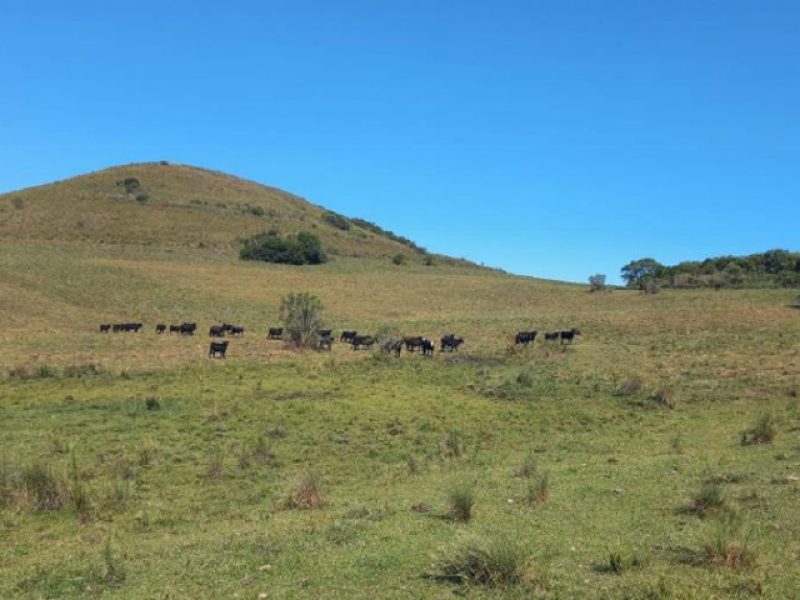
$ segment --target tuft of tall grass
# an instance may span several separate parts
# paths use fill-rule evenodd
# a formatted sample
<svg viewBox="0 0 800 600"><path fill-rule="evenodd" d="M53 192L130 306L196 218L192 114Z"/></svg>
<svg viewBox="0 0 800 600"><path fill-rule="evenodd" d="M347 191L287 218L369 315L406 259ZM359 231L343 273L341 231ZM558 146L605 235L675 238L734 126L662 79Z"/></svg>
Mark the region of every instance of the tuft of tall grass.
<svg viewBox="0 0 800 600"><path fill-rule="evenodd" d="M515 471L515 476L522 478L529 479L533 477L537 472L538 468L538 460L533 452L528 452L523 459L522 463L517 468Z"/></svg>
<svg viewBox="0 0 800 600"><path fill-rule="evenodd" d="M450 556L442 560L438 566L438 577L458 584L484 586L494 588L506 588L519 584L522 580L523 555L518 545L510 539L500 538L486 539L472 538L463 542L452 550Z"/></svg>
<svg viewBox="0 0 800 600"><path fill-rule="evenodd" d="M771 414L767 413L759 417L754 426L743 431L741 435L741 445L753 445L764 444L772 442L776 435L776 430L774 420Z"/></svg>
<svg viewBox="0 0 800 600"><path fill-rule="evenodd" d="M447 512L452 520L462 522L468 522L472 519L472 514L475 501L475 495L472 487L465 483L459 483L450 489L447 494Z"/></svg>
<svg viewBox="0 0 800 600"><path fill-rule="evenodd" d="M702 484L698 492L694 494L689 510L703 517L717 513L725 508L726 502L724 489L717 483L713 482L707 482Z"/></svg>

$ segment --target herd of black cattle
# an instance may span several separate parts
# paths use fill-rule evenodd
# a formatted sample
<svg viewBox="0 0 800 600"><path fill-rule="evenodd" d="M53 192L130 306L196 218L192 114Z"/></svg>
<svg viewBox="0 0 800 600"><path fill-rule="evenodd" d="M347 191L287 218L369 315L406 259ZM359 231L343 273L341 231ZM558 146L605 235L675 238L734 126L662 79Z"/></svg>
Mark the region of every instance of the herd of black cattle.
<svg viewBox="0 0 800 600"><path fill-rule="evenodd" d="M425 356L432 356L435 348L434 342L424 336L405 336L401 338L384 340L380 345L383 351L399 356L403 348L412 353L418 350ZM363 335L354 330L343 330L338 341L352 345L352 350L369 350L378 343L378 339L371 335ZM159 335L166 333L193 336L197 331L197 323L183 322L185 323L168 325L163 323L156 324L155 332ZM224 322L220 325L212 325L209 330L209 337L241 336L245 335L245 327ZM577 328L543 333L545 341L571 344L580 332ZM116 324L100 324L100 333L119 332L130 332L137 333L144 328L142 323L120 323ZM464 342L463 338L451 333L440 337L440 352L456 351ZM333 331L329 329L318 329L316 333L317 347L321 350L330 350L334 340ZM514 338L514 345L528 345L535 342L538 332L534 330L523 330L517 332ZM209 357L224 358L228 347L229 341L211 341L209 349ZM266 336L268 340L284 340L284 327L270 327Z"/></svg>

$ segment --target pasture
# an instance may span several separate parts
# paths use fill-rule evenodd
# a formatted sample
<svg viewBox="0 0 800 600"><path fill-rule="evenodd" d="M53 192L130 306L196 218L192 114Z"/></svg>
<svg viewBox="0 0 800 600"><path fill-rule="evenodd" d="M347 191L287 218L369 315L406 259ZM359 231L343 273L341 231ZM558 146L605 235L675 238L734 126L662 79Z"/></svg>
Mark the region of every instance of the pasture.
<svg viewBox="0 0 800 600"><path fill-rule="evenodd" d="M326 265L302 268L243 263L220 249L0 240L0 293L3 309L0 397L0 598L104 597L145 598L447 598L456 593L475 598L667 598L794 597L800 577L800 398L800 312L788 307L793 294L784 290L670 291L652 296L629 291L589 294L585 287L518 277L462 266L391 265L387 261L340 258ZM280 298L289 291L309 291L322 299L328 326L368 333L386 330L435 338L452 331L466 339L457 353L389 357L336 343L330 352L294 351L264 336L277 323ZM515 576L488 586L453 575L452 561L470 540L480 548L511 548L498 563L513 563ZM222 321L243 324L248 333L230 340L226 360L208 360L208 326ZM538 338L529 348L513 347L514 332L524 328L546 331L573 327L583 333L573 345L548 344ZM769 414L775 439L742 445L742 432ZM156 322L198 321L195 337L155 335ZM143 321L141 333L100 334L99 323ZM453 505L472 505L468 520ZM717 495L719 501L707 508L703 497Z"/></svg>

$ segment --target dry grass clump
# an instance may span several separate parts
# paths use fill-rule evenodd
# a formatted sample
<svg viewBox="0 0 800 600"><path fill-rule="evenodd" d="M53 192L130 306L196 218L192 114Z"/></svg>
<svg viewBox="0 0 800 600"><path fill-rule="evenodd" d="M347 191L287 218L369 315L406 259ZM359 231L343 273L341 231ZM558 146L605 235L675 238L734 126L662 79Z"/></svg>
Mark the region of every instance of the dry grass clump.
<svg viewBox="0 0 800 600"><path fill-rule="evenodd" d="M287 497L284 502L284 508L291 509L315 509L320 508L326 504L320 490L320 483L318 477L312 474L302 474L297 479L293 488Z"/></svg>
<svg viewBox="0 0 800 600"><path fill-rule="evenodd" d="M447 510L448 514L453 521L466 522L470 521L475 501L475 497L473 489L466 484L462 483L453 487L447 494Z"/></svg>
<svg viewBox="0 0 800 600"><path fill-rule="evenodd" d="M720 485L716 483L709 482L703 484L699 490L693 497L688 510L702 517L709 516L717 513L724 509L726 505L726 500L724 490Z"/></svg>

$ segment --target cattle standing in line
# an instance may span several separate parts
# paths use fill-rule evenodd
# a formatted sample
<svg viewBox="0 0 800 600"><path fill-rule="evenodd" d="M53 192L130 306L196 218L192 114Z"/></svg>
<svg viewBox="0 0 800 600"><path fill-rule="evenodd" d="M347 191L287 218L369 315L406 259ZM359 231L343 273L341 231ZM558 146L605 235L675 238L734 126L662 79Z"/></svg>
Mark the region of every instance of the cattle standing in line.
<svg viewBox="0 0 800 600"><path fill-rule="evenodd" d="M197 328L197 324L195 323L185 322L180 325L179 331L181 335L194 335Z"/></svg>
<svg viewBox="0 0 800 600"><path fill-rule="evenodd" d="M269 328L267 338L271 340L281 340L283 337L283 328Z"/></svg>
<svg viewBox="0 0 800 600"><path fill-rule="evenodd" d="M221 325L210 326L209 333L209 337L224 337L226 329Z"/></svg>
<svg viewBox="0 0 800 600"><path fill-rule="evenodd" d="M160 335L164 333L166 330L166 324L160 323L156 325L156 334Z"/></svg>
<svg viewBox="0 0 800 600"><path fill-rule="evenodd" d="M110 331L111 327L111 325L109 324L101 324L100 327L100 332L103 333L107 333Z"/></svg>
<svg viewBox="0 0 800 600"><path fill-rule="evenodd" d="M422 351L423 356L433 356L434 348L434 343L426 338L423 338L420 346Z"/></svg>
<svg viewBox="0 0 800 600"><path fill-rule="evenodd" d="M417 349L421 348L424 338L421 336L406 336L402 340L408 352L413 352Z"/></svg>
<svg viewBox="0 0 800 600"><path fill-rule="evenodd" d="M562 345L567 340L571 345L576 335L581 335L580 330L573 328L569 330L564 330L560 332L560 337Z"/></svg>
<svg viewBox="0 0 800 600"><path fill-rule="evenodd" d="M180 333L181 331L181 325L170 324L168 328L168 332L171 336L172 333Z"/></svg>
<svg viewBox="0 0 800 600"><path fill-rule="evenodd" d="M447 334L441 338L441 351L457 351L459 346L464 343L464 339L462 337L458 337L453 334Z"/></svg>
<svg viewBox="0 0 800 600"><path fill-rule="evenodd" d="M357 335L353 337L351 342L353 350L357 350L361 349L366 350L370 348L374 345L376 340L373 336L367 335Z"/></svg>
<svg viewBox="0 0 800 600"><path fill-rule="evenodd" d="M560 331L555 331L557 332L545 332L544 336L546 341L558 341L560 337Z"/></svg>
<svg viewBox="0 0 800 600"><path fill-rule="evenodd" d="M518 331L515 337L515 345L522 344L527 345L534 342L538 332L534 330L528 331Z"/></svg>
<svg viewBox="0 0 800 600"><path fill-rule="evenodd" d="M225 358L225 354L229 343L228 341L216 342L211 341L209 351L209 357L221 358Z"/></svg>
<svg viewBox="0 0 800 600"><path fill-rule="evenodd" d="M340 336L340 341L350 343L352 343L352 339L357 335L357 331L353 330L343 330Z"/></svg>
<svg viewBox="0 0 800 600"><path fill-rule="evenodd" d="M138 333L141 328L143 327L143 323L119 323L111 326L111 331L116 332L131 332Z"/></svg>

